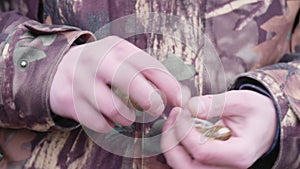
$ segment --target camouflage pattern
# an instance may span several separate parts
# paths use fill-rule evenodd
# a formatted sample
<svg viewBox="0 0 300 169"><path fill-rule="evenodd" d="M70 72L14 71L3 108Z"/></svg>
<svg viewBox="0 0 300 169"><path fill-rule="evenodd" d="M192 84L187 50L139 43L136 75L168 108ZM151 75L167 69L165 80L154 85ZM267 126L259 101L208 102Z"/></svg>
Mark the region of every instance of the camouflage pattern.
<svg viewBox="0 0 300 169"><path fill-rule="evenodd" d="M145 49L159 60L164 60L170 52L181 57L186 63L194 65L197 72L194 78L184 82L192 89L193 95L216 93L224 91L232 84L235 88L244 83L258 83L262 85L270 92L280 114L280 121L281 131L279 149L279 153L270 160L275 163L273 168L299 168L300 105L299 80L300 62L294 59L300 51L300 27L298 14L300 6L300 0L148 0L49 0L2 0L0 4L0 8L3 12L0 17L1 80L0 144L0 150L5 154L0 163L0 168L139 168L169 168L161 155L143 159L133 159L121 157L107 152L99 147L79 128L72 121L53 116L49 107L49 88L56 68L65 51L75 42L85 43L92 34L84 30L95 32L100 28L111 21L130 14L139 14L147 12L162 12L180 16L193 24L194 30L175 29L175 27L182 27L186 25L178 25L165 31L182 36L181 42L162 36L154 34L148 34L132 37L128 40L139 47ZM206 56L201 49L201 38L201 30L206 33L215 46L225 70L227 84L222 84L221 70L214 65L216 59ZM30 19L12 12L5 12L13 9L19 11ZM141 19L140 23L147 30L148 21ZM159 24L169 22L164 18L156 18ZM209 78L203 64L209 69L213 70ZM290 62L276 64L282 58ZM20 63L25 60L28 65L24 68ZM97 38L104 36L96 33ZM191 50L188 45L199 51ZM45 24L41 24L32 20L37 20ZM30 52L30 56L22 55Z"/></svg>

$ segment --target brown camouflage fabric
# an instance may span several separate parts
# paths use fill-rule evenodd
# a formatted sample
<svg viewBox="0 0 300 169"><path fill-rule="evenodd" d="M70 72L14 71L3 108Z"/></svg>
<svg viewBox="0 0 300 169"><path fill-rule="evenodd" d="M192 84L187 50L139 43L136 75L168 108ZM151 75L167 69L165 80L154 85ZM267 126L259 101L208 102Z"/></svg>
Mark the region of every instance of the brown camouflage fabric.
<svg viewBox="0 0 300 169"><path fill-rule="evenodd" d="M93 40L107 36L96 31L108 23L124 16L132 14L142 14L148 12L160 12L180 16L193 25L193 29L186 31L184 25L178 25L165 29L165 33L175 34L181 38L179 42L164 36L153 33L148 33L128 38L130 42L147 51L158 59L163 61L170 53L181 57L185 63L194 65L197 72L193 78L182 82L191 88L193 95L216 93L224 91L229 87L237 88L244 83L251 83L258 84L266 88L272 96L277 109L280 113L280 140L278 152L273 153L271 157L253 168L265 168L271 164L274 168L281 169L285 168L296 169L300 167L299 145L300 139L300 72L300 60L300 53L300 31L299 16L300 0L112 0L8 0L1 0L0 5L0 33L1 66L0 73L1 90L0 103L0 149L3 154L3 158L0 162L0 168L28 168L32 169L57 168L86 168L90 169L101 168L108 169L151 168L169 168L162 155L140 159L125 158L105 151L95 144L77 124L70 120L54 116L51 112L49 105L49 90L56 68L64 54L71 45L86 43ZM215 58L211 57L201 50L201 39L200 35L203 31L213 44L225 71L226 83L222 79L221 68L215 66ZM136 20L144 29L149 28L149 20ZM155 18L157 23L169 23L168 18ZM108 31L114 35L114 28L110 27ZM153 29L160 26L153 24ZM208 77L206 70L211 70ZM189 46L199 50L191 50ZM14 10L20 12L7 12Z"/></svg>

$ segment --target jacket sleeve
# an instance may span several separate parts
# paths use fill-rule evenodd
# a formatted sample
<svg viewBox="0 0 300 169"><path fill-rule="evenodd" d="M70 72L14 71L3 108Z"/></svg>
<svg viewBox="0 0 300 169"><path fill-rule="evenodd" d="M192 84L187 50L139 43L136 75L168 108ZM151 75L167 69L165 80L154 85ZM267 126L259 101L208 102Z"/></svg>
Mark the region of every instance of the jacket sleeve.
<svg viewBox="0 0 300 169"><path fill-rule="evenodd" d="M280 137L277 150L275 150L275 155L271 153L272 159L268 158L269 161L261 161L264 167L264 162L267 163L274 162L273 168L279 168L277 169L286 168L287 165L293 168L298 168L300 165L299 158L300 126L300 60L295 60L293 61L284 63L280 63L267 67L246 73L239 76L234 84L234 88L238 89L242 85L246 83L251 84L260 85L268 90L275 104L276 109L279 115L278 120L280 127Z"/></svg>
<svg viewBox="0 0 300 169"><path fill-rule="evenodd" d="M87 31L83 31L75 27L65 26L46 25L30 19L16 12L0 13L0 53L1 57L0 64L0 81L1 85L0 92L0 127L9 128L26 128L38 131L46 131L52 128L57 128L64 129L74 127L74 122L70 120L65 119L64 123L60 120L56 121L57 118L51 112L49 101L50 87L58 65L66 52L72 44L80 44L95 40L93 34Z"/></svg>

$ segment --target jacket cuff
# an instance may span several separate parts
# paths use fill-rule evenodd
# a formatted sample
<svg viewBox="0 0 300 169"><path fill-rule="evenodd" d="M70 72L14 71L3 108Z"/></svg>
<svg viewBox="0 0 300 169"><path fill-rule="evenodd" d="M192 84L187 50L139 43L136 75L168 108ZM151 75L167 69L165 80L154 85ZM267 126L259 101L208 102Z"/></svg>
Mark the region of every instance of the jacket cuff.
<svg viewBox="0 0 300 169"><path fill-rule="evenodd" d="M281 79L277 79L275 78L266 71L260 70L256 70L258 71L244 73L237 77L235 82L234 83L233 88L236 88L241 86L244 84L249 83L263 88L266 89L269 94L269 97L273 100L275 105L276 111L278 111L280 115L279 117L280 121L281 121L286 114L289 108L288 106L288 102L284 92L283 91L281 83L282 84L283 83Z"/></svg>
<svg viewBox="0 0 300 169"><path fill-rule="evenodd" d="M9 35L3 45L3 48L1 53L2 59L0 63L1 71L1 91L0 108L2 109L0 115L0 123L1 127L16 128L27 128L38 131L46 131L52 128L57 128L61 129L70 128L74 128L77 124L70 122L65 126L58 125L63 123L56 123L52 117L49 98L51 85L58 66L62 58L73 43L79 44L95 40L94 35L87 31L82 31L77 28L68 26L51 26L39 23L35 21L29 20L17 26ZM64 86L62 86L60 90L64 90Z"/></svg>

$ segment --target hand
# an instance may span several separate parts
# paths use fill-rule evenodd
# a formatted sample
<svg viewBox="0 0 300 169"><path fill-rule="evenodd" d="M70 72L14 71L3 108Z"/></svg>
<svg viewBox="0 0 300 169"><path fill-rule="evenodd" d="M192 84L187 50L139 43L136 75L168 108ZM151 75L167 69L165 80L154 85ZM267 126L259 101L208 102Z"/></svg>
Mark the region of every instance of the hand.
<svg viewBox="0 0 300 169"><path fill-rule="evenodd" d="M52 84L50 94L50 102L52 110L58 115L76 120L87 127L99 132L108 132L115 122L125 126L131 125L135 120L135 113L123 103L121 99L109 88L112 86L118 89L127 95L146 111L153 115L159 115L163 112L165 104L162 94L164 94L168 103L174 105L180 106L180 85L161 63L140 49L128 42L115 36L112 36L98 41L72 47L66 54L59 65Z"/></svg>
<svg viewBox="0 0 300 169"><path fill-rule="evenodd" d="M192 98L188 103L188 108L184 110L177 108L173 109L167 121L164 126L164 132L162 138L162 148L165 152L165 156L169 165L176 169L184 168L195 169L193 168L209 169L240 168L244 169L249 167L268 150L273 142L276 129L276 114L274 106L272 102L268 97L252 91L242 90L237 91L231 91L218 95L212 95L196 97ZM229 128L232 132L231 138L225 141L208 139L204 140L204 136L193 127L191 121L192 116L205 119L209 116L210 111L219 109L223 112L220 123ZM214 96L214 104L211 104ZM220 102L222 100L226 102ZM175 144L179 142L181 144Z"/></svg>

